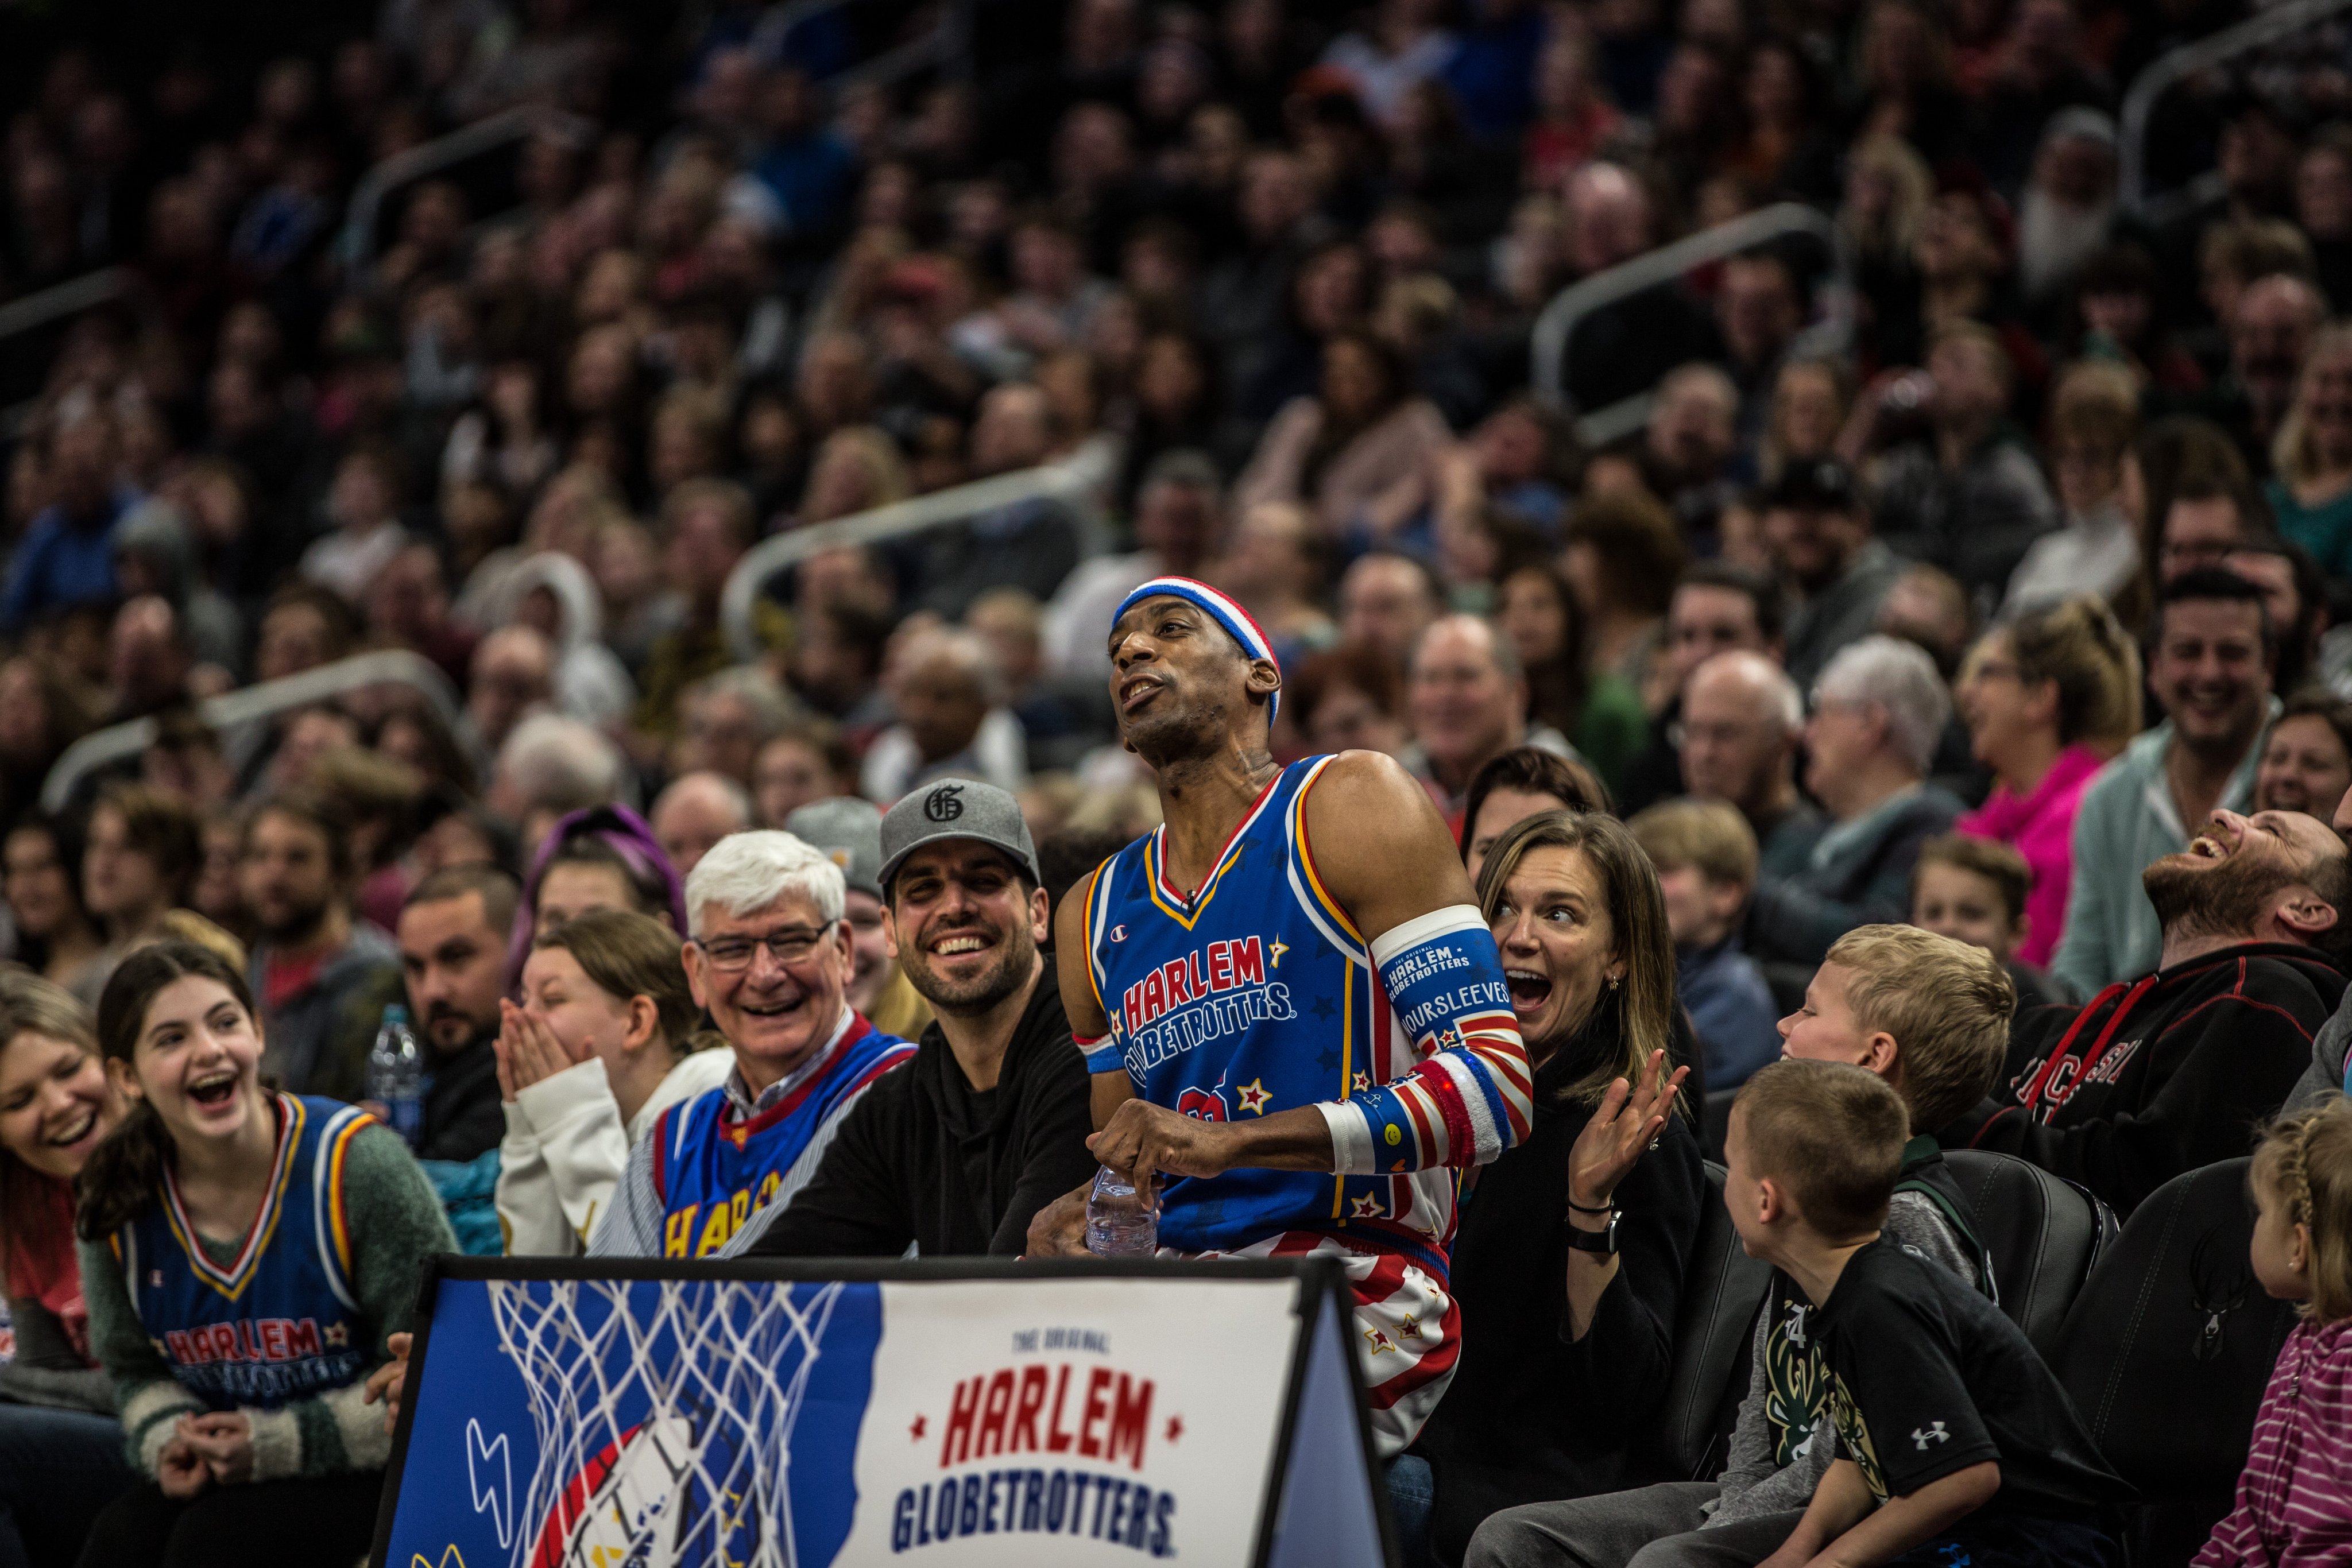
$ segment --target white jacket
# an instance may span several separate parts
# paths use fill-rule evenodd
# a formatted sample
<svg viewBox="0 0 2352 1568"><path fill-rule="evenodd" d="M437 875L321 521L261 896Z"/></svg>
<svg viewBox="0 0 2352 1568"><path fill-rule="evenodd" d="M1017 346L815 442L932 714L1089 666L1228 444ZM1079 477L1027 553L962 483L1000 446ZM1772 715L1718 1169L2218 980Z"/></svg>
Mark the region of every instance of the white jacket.
<svg viewBox="0 0 2352 1568"><path fill-rule="evenodd" d="M713 1048L688 1054L668 1072L625 1129L602 1061L593 1058L525 1088L503 1106L506 1121L495 1198L509 1256L581 1256L624 1171L631 1148L646 1135L664 1109L723 1083L736 1064L731 1050Z"/></svg>

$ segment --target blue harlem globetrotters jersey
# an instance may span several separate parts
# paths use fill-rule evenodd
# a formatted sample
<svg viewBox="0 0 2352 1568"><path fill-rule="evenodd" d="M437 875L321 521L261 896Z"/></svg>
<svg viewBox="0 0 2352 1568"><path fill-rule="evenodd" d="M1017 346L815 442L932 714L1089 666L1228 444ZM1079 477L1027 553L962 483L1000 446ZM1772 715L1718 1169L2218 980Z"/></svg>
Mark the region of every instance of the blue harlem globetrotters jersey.
<svg viewBox="0 0 2352 1568"><path fill-rule="evenodd" d="M184 1387L217 1411L243 1406L269 1409L346 1386L361 1375L368 1352L352 1278L352 1239L343 1200L342 1173L351 1140L372 1118L359 1109L329 1099L276 1095L279 1131L269 1187L236 1258L225 1266L211 1260L188 1219L167 1166L160 1201L110 1239L142 1327Z"/></svg>
<svg viewBox="0 0 2352 1568"><path fill-rule="evenodd" d="M1348 1102L1361 1112L1332 1117L1339 1174L1246 1169L1167 1183L1159 1230L1162 1246L1189 1252L1236 1252L1281 1235L1338 1237L1349 1250L1400 1254L1444 1281L1460 1167L1490 1159L1526 1131L1528 1071L1490 936L1472 910L1440 911L1440 936L1402 952L1384 936L1378 956L1321 885L1305 829L1305 800L1330 757L1289 765L1263 791L1192 898L1183 898L1165 878L1162 829L1131 844L1100 867L1089 890L1087 929L1092 974L1115 1047L1140 1098L1208 1121L1242 1121L1328 1102ZM1397 1018L1392 994L1411 1016Z"/></svg>
<svg viewBox="0 0 2352 1568"><path fill-rule="evenodd" d="M879 1030L853 1009L804 1082L772 1104L748 1116L740 1115L724 1084L665 1110L647 1136L656 1149L651 1170L663 1212L663 1257L699 1258L717 1254L748 1220L782 1195L788 1201L814 1171L836 1117L880 1075L913 1059L914 1044Z"/></svg>

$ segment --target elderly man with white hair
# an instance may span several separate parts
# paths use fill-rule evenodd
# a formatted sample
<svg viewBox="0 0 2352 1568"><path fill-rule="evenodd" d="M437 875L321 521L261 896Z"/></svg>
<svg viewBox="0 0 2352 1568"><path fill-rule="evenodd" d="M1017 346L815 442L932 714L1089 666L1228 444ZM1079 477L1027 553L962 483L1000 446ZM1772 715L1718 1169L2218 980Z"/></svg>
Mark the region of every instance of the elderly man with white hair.
<svg viewBox="0 0 2352 1568"><path fill-rule="evenodd" d="M1958 798L1923 781L1951 709L1950 696L1931 658L1911 643L1876 634L1857 641L1832 657L1818 681L1806 735L1808 756L1805 784L1832 819L1800 871L1782 876L1759 878L1748 928L1760 957L1792 964L1818 964L1836 938L1858 925L1906 921L1911 874L1925 841L1949 830L1963 808Z"/></svg>
<svg viewBox="0 0 2352 1568"><path fill-rule="evenodd" d="M815 1170L842 1118L878 1077L913 1056L912 1043L877 1030L849 1006L845 993L853 967L844 873L831 857L785 831L761 831L730 834L704 855L686 882L689 937L681 954L691 991L731 1048L734 1068L721 1085L670 1108L633 1150L612 1206L591 1239L590 1256L701 1258L718 1252L755 1212L791 1202Z"/></svg>

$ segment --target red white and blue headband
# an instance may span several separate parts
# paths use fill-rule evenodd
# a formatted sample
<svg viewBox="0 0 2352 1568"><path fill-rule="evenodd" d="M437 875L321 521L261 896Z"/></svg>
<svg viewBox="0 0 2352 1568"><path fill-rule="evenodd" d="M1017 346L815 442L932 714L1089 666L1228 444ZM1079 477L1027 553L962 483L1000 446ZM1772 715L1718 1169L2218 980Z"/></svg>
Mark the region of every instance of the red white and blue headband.
<svg viewBox="0 0 2352 1568"><path fill-rule="evenodd" d="M1164 576L1146 581L1121 601L1113 615L1114 628L1133 606L1149 598L1165 595L1180 598L1194 605L1217 622L1251 660L1263 659L1280 666L1268 638L1242 605L1204 582L1180 576ZM1279 688L1268 697L1268 718L1271 725L1278 710Z"/></svg>

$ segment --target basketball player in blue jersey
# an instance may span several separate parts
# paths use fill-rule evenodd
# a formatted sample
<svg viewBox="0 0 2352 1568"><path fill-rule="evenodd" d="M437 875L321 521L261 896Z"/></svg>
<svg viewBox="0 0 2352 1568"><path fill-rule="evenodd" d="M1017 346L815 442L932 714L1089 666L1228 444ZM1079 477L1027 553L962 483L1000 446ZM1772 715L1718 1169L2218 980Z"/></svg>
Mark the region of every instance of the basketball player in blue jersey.
<svg viewBox="0 0 2352 1568"><path fill-rule="evenodd" d="M354 1562L370 1542L390 1437L364 1402L362 1378L386 1356L386 1335L406 1326L426 1256L456 1246L436 1196L397 1136L353 1106L271 1092L257 1081L263 1038L243 976L222 957L188 943L164 943L132 953L107 983L97 1028L110 1078L133 1109L91 1155L81 1176L77 1226L92 1350L114 1382L131 1456L146 1479L108 1507L93 1525L82 1560L109 1566L229 1561L263 1565Z"/></svg>
<svg viewBox="0 0 2352 1568"><path fill-rule="evenodd" d="M1458 1170L1494 1159L1527 1131L1531 1078L1499 958L1445 826L1422 788L1389 757L1357 751L1278 767L1267 750L1281 675L1264 634L1242 609L1205 583L1168 577L1144 583L1120 605L1110 631L1111 689L1125 744L1153 767L1165 825L1106 862L1061 904L1056 946L1070 1021L1093 1072L1096 1157L1144 1184L1161 1175L1161 1246L1190 1255L1338 1257L1357 1295L1358 1350L1382 1454L1402 1452L1443 1393L1458 1351L1458 1316L1445 1288ZM1078 1251L1085 1189L1060 1199L1032 1227L1033 1251Z"/></svg>

